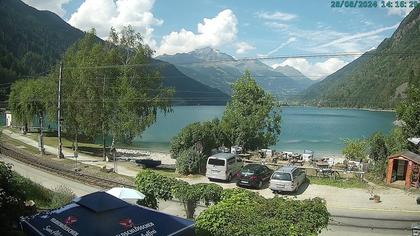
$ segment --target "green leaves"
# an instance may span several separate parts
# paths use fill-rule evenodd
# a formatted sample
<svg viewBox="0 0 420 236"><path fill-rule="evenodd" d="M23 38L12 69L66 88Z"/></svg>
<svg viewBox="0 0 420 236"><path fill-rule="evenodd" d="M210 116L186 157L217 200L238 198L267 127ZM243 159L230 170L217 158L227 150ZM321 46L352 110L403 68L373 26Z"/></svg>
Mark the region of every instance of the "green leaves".
<svg viewBox="0 0 420 236"><path fill-rule="evenodd" d="M145 170L140 172L136 177L136 181L135 182L138 190L146 196L144 200L140 203L145 206L152 208L157 209L158 205L157 199L169 200L173 198L172 193L172 189L176 182L176 179L168 177L161 175L149 170Z"/></svg>
<svg viewBox="0 0 420 236"><path fill-rule="evenodd" d="M243 146L245 150L255 150L259 148L265 148L276 143L281 130L280 126L281 120L279 104L274 97L264 91L251 76L250 72L246 71L244 76L234 83L233 88L232 100L227 106L222 118L221 125L222 130L226 136L228 145L239 145Z"/></svg>
<svg viewBox="0 0 420 236"><path fill-rule="evenodd" d="M196 225L197 235L210 235L215 236L220 235L315 235L328 225L329 217L325 201L319 198L310 199L301 201L276 197L272 199L266 199L255 193L247 190L239 189L224 190L222 201L217 204L210 207L199 215L196 220Z"/></svg>
<svg viewBox="0 0 420 236"><path fill-rule="evenodd" d="M407 97L397 108L397 116L399 120L403 121L403 125L402 128L405 138L416 137L420 137L420 89L418 86L420 80L420 76L417 76L417 79L412 82L409 86Z"/></svg>
<svg viewBox="0 0 420 236"><path fill-rule="evenodd" d="M176 160L176 169L180 174L184 175L195 174L199 174L204 172L207 158L203 155L199 153L192 148L186 150L181 152L178 156Z"/></svg>
<svg viewBox="0 0 420 236"><path fill-rule="evenodd" d="M357 160L355 161L364 160L367 158L367 143L365 140L361 139L355 139L353 140L349 139L344 140L345 146L342 152L345 156L347 158L351 160Z"/></svg>
<svg viewBox="0 0 420 236"><path fill-rule="evenodd" d="M215 204L220 200L223 188L215 184L204 184L206 183L191 185L184 181L160 175L150 170L146 170L139 173L136 177L136 185L138 190L146 196L144 200L138 203L151 208L157 209L158 205L158 199L169 200L174 197L183 202L186 212L187 218L192 218L198 202L203 200L206 205Z"/></svg>
<svg viewBox="0 0 420 236"><path fill-rule="evenodd" d="M219 121L218 119L213 119L215 120L204 122L198 122L190 124L183 128L171 141L170 146L171 157L177 159L180 154L185 151L197 145L201 146L203 155L207 156L211 154L211 150L220 146L223 142L224 137L220 128Z"/></svg>

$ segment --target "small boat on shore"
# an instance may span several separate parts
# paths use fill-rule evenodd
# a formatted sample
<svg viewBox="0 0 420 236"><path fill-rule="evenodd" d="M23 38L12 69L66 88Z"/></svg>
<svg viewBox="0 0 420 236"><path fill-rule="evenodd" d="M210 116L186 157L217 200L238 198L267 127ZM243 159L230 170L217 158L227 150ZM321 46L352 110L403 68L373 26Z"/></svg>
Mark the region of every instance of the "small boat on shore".
<svg viewBox="0 0 420 236"><path fill-rule="evenodd" d="M138 165L143 165L147 168L155 168L160 165L162 164L160 160L144 159L139 159L134 162Z"/></svg>

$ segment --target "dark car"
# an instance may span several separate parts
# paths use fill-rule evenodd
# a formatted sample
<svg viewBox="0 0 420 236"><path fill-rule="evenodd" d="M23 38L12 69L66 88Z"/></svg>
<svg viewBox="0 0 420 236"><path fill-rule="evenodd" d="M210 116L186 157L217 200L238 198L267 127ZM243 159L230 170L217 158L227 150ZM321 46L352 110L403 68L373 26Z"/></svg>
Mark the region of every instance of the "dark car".
<svg viewBox="0 0 420 236"><path fill-rule="evenodd" d="M240 186L257 187L255 188L261 189L265 182L269 181L271 174L272 176L273 171L266 166L265 165L257 164L249 164L245 166L241 169L241 171L237 174L238 180L237 185Z"/></svg>

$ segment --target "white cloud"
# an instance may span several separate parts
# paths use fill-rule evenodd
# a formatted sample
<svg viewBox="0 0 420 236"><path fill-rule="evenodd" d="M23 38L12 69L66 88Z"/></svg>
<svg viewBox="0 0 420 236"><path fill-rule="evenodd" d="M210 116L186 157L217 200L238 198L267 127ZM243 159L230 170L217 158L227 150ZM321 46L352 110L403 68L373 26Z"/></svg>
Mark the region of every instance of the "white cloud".
<svg viewBox="0 0 420 236"><path fill-rule="evenodd" d="M292 37L287 40L287 41L282 43L277 47L266 54L261 55L261 54L258 56L267 57L277 52L281 49L290 44L291 44L291 43L296 41L296 38L294 37Z"/></svg>
<svg viewBox="0 0 420 236"><path fill-rule="evenodd" d="M388 12L388 15L398 15L404 17L408 15L411 11L414 8L404 7L390 7L392 8L387 8Z"/></svg>
<svg viewBox="0 0 420 236"><path fill-rule="evenodd" d="M236 53L238 54L242 54L248 51L256 49L255 48L255 47L245 42L240 42L235 45L237 49L236 48Z"/></svg>
<svg viewBox="0 0 420 236"><path fill-rule="evenodd" d="M151 12L155 1L153 0L85 0L76 12L74 12L70 18L69 23L74 26L86 31L95 28L98 36L105 39L108 36L110 28L113 27L119 30L124 26L131 25L137 32L141 33L146 43L153 48L157 46L152 36L153 32L153 26L157 26L162 24L164 20L157 19Z"/></svg>
<svg viewBox="0 0 420 236"><path fill-rule="evenodd" d="M270 28L277 30L283 30L288 28L288 25L286 24L275 22L265 22L264 25L268 26Z"/></svg>
<svg viewBox="0 0 420 236"><path fill-rule="evenodd" d="M287 27L279 27L278 30L284 38L284 36L291 37L295 37L297 42L301 45L300 50L312 53L322 53L345 52L363 52L373 47L376 47L384 38L384 33L393 30L399 25L397 24L391 26L374 29L370 31L348 33L350 32L342 32L334 30L328 27L323 27L312 30L304 29L291 25Z"/></svg>
<svg viewBox="0 0 420 236"><path fill-rule="evenodd" d="M257 14L256 14L259 18L267 20L274 20L287 21L292 20L297 18L298 16L294 14L286 13L277 11L272 13L266 12L257 12Z"/></svg>
<svg viewBox="0 0 420 236"><path fill-rule="evenodd" d="M53 12L62 17L65 15L66 11L64 10L62 6L67 3L71 1L72 0L23 0L25 3L39 10L48 10Z"/></svg>
<svg viewBox="0 0 420 236"><path fill-rule="evenodd" d="M281 63L272 65L273 69L279 66L285 66L287 65L295 68L301 72L306 76L311 79L315 80L323 78L335 72L347 64L348 63L344 61L336 58L330 58L322 62L310 63L307 59L303 58L289 58Z"/></svg>
<svg viewBox="0 0 420 236"><path fill-rule="evenodd" d="M210 19L204 18L202 23L197 24L197 33L184 29L177 32L172 32L162 38L159 49L157 51L157 55L166 54L172 55L177 53L188 52L199 48L210 47L217 47L223 44L232 42L236 39L237 31L237 19L234 13L230 9L226 9L213 18Z"/></svg>
<svg viewBox="0 0 420 236"><path fill-rule="evenodd" d="M353 34L349 34L337 39L327 43L320 45L316 46L319 48L324 48L334 46L338 44L342 44L349 41L353 41L361 39L366 39L366 37L373 36L388 30L395 29L397 28L399 24L395 24L395 25L388 27L384 27L371 31L360 33Z"/></svg>

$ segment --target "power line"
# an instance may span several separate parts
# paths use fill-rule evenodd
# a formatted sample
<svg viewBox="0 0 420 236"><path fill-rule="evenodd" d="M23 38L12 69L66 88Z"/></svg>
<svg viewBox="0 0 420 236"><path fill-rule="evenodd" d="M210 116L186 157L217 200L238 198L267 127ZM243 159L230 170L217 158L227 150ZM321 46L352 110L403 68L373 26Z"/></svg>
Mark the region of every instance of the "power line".
<svg viewBox="0 0 420 236"><path fill-rule="evenodd" d="M104 69L124 67L141 67L164 66L176 66L183 65L204 64L215 63L222 62L220 63L233 62L253 61L270 60L284 59L295 58L306 58L329 57L338 57L359 56L363 55L367 56L384 55L415 55L420 54L420 51L416 52L388 52L384 53L370 52L343 52L339 53L319 54L312 54L290 55L279 56L267 57L259 57L234 59L212 60L208 60L199 62L195 62L175 63L174 64L167 62L154 62L146 64L127 64L123 65L119 64L110 65L90 66L76 66L78 67L67 66L66 69Z"/></svg>

